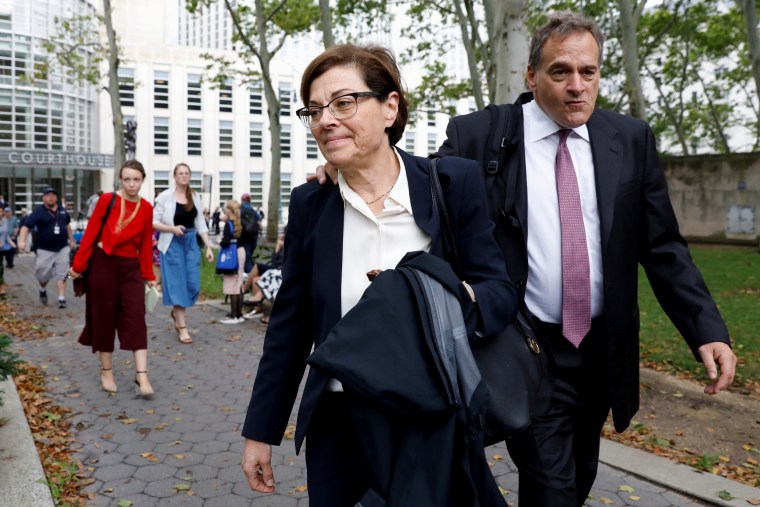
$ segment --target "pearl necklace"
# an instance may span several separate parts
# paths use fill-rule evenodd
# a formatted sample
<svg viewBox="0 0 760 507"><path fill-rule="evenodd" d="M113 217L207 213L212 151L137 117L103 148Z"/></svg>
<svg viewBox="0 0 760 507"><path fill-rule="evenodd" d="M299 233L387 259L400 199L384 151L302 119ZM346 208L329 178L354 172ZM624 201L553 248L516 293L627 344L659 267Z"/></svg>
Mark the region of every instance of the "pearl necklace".
<svg viewBox="0 0 760 507"><path fill-rule="evenodd" d="M388 195L395 185L395 181L394 184L386 191L385 192L374 199L369 201L365 201L366 205L371 205L375 203L381 199L382 198Z"/></svg>

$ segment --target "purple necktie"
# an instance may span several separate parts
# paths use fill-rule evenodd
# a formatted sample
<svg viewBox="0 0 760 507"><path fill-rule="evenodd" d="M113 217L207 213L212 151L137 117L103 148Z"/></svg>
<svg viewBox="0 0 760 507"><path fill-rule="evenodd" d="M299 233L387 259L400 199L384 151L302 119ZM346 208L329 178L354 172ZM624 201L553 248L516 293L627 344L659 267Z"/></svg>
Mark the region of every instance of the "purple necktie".
<svg viewBox="0 0 760 507"><path fill-rule="evenodd" d="M562 271L562 334L577 348L591 328L591 299L589 259L586 241L586 237L578 185L572 160L566 142L571 130L562 128L559 132L559 142L555 165L556 184L560 214Z"/></svg>

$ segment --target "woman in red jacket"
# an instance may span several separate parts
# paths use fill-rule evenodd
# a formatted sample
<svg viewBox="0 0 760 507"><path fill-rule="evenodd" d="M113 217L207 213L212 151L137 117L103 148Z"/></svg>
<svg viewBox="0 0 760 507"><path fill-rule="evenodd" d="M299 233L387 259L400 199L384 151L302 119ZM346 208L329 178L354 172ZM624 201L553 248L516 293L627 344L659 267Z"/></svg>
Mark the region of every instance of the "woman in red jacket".
<svg viewBox="0 0 760 507"><path fill-rule="evenodd" d="M139 192L146 175L142 163L130 159L119 170L122 189L114 193L106 193L101 196L89 221L69 275L75 279L89 268L87 280L86 319L79 343L90 346L100 355L102 389L112 394L117 391L112 370L112 355L117 331L121 349L133 351L136 371L135 380L137 396L148 399L154 392L147 375L147 333L144 302L145 284L155 285L152 263L152 205L140 197ZM109 205L111 205L99 238L95 241Z"/></svg>

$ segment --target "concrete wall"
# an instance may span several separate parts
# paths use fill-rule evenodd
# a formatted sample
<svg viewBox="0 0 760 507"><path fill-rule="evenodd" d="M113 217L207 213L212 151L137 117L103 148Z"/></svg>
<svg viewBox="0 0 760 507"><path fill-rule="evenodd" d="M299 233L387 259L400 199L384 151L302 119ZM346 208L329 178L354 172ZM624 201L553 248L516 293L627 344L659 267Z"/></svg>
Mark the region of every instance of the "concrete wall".
<svg viewBox="0 0 760 507"><path fill-rule="evenodd" d="M680 224L682 234L689 239L700 239L717 241L756 242L760 233L760 226L757 222L760 209L760 153L737 154L678 157L664 157L663 163L668 183L671 200Z"/></svg>

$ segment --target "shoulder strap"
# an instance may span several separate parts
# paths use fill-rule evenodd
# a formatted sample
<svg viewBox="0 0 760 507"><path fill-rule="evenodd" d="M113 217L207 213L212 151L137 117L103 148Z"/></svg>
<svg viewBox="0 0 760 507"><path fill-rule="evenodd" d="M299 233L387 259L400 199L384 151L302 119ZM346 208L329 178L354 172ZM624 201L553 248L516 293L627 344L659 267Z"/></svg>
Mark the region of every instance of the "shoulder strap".
<svg viewBox="0 0 760 507"><path fill-rule="evenodd" d="M519 112L520 104L503 104L499 105L489 104L486 109L491 113L489 137L486 147L485 159L486 187L489 191L494 184L494 180L500 169L507 172L505 198L503 211L508 214L513 207L517 176L516 171L508 171L507 157L517 145L515 134L517 122L516 118ZM501 209L501 202L492 202L492 211ZM489 192L493 198L497 199L496 192Z"/></svg>
<svg viewBox="0 0 760 507"><path fill-rule="evenodd" d="M96 246L102 233L104 227L112 209L116 200L116 192L112 192L112 197L107 207L102 220L100 228L92 244Z"/></svg>
<svg viewBox="0 0 760 507"><path fill-rule="evenodd" d="M433 211L439 218L443 239L443 248L444 258L449 262L459 278L462 279L461 270L456 247L453 230L451 225L447 208L443 195L438 174L437 165L440 159L434 158L429 161L429 176L432 198Z"/></svg>

